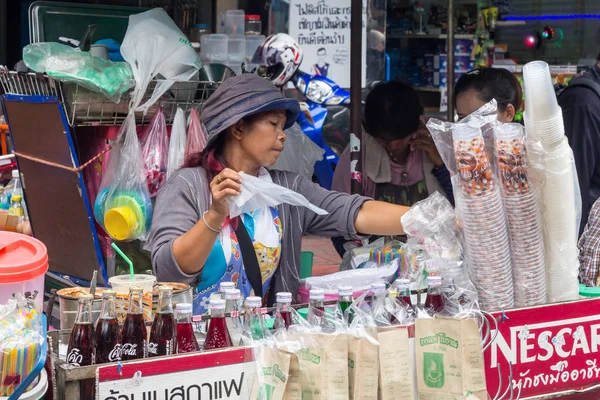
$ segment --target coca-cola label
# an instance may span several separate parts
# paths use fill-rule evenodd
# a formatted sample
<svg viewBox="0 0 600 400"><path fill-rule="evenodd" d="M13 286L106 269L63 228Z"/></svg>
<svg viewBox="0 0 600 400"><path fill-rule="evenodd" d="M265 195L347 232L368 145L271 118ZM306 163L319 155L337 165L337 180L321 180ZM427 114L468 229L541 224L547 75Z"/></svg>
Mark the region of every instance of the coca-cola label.
<svg viewBox="0 0 600 400"><path fill-rule="evenodd" d="M174 354L174 342L171 338L170 340L165 341L165 354L163 355L170 355ZM148 354L151 355L158 355L158 343L153 342L149 342L148 345Z"/></svg>
<svg viewBox="0 0 600 400"><path fill-rule="evenodd" d="M122 351L121 346L120 344L116 344L112 350L110 352L108 356L108 361L111 362L117 361L121 360L121 353Z"/></svg>
<svg viewBox="0 0 600 400"><path fill-rule="evenodd" d="M149 341L148 348L148 353L151 355L157 355L158 353L158 343L150 342Z"/></svg>
<svg viewBox="0 0 600 400"><path fill-rule="evenodd" d="M122 345L121 351L121 355L124 356L130 356L134 357L138 355L137 344L126 343Z"/></svg>
<svg viewBox="0 0 600 400"><path fill-rule="evenodd" d="M78 348L72 348L69 352L67 356L67 361L68 363L73 365L80 366L83 360L83 356Z"/></svg>

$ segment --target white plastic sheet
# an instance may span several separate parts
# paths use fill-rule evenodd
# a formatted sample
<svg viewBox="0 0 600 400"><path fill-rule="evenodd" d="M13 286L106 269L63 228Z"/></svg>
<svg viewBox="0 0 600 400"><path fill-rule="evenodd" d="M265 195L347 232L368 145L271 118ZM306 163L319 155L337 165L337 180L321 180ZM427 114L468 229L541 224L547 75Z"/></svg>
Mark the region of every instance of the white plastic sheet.
<svg viewBox="0 0 600 400"><path fill-rule="evenodd" d="M167 179L183 165L186 147L186 127L185 112L180 108L178 108L173 122L169 147L168 156Z"/></svg>

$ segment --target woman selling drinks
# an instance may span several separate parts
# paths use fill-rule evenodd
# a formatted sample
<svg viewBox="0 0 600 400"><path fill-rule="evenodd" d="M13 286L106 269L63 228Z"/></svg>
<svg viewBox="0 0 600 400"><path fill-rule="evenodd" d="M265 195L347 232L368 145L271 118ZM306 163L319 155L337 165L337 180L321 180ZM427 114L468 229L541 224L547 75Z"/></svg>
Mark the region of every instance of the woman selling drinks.
<svg viewBox="0 0 600 400"><path fill-rule="evenodd" d="M202 116L208 135L208 144L202 153L189 157L183 168L174 175L163 188L157 198L152 228L146 247L152 252L153 270L159 281L177 281L196 285L198 293L194 301L194 314L203 314L207 310L211 293L218 291L220 282L232 281L244 296L257 295L271 305L276 292L298 293L301 243L303 234L315 234L323 236L343 236L349 239L359 239L364 235L394 235L403 234L400 218L409 208L372 200L368 198L325 190L310 180L292 173L264 169L275 163L284 147L286 135L283 131L293 124L299 113L299 102L287 98L270 82L255 75L244 74L229 79L220 86L204 105ZM240 194L242 180L239 171L300 193L315 205L327 211L327 215L318 215L307 208L282 204L276 207L266 207L230 220L227 199Z"/></svg>

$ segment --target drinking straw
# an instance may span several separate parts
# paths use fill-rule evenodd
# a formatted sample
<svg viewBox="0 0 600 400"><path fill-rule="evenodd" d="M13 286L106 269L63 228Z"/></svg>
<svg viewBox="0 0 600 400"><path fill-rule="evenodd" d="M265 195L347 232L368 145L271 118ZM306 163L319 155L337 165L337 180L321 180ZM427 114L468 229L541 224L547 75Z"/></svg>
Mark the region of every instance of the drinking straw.
<svg viewBox="0 0 600 400"><path fill-rule="evenodd" d="M130 270L130 278L133 282L134 278L134 270L132 261L117 247L117 245L113 242L111 245L114 250L124 259L129 266Z"/></svg>

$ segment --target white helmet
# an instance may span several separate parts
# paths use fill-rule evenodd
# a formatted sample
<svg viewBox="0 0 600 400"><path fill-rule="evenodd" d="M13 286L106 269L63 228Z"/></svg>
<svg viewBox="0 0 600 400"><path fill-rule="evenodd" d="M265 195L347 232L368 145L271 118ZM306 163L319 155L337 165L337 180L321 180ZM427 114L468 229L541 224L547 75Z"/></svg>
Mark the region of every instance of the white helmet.
<svg viewBox="0 0 600 400"><path fill-rule="evenodd" d="M261 65L258 74L271 81L275 86L282 86L289 81L300 66L303 58L303 54L301 49L295 40L289 34L280 33L267 37L260 48L258 48L251 63Z"/></svg>

